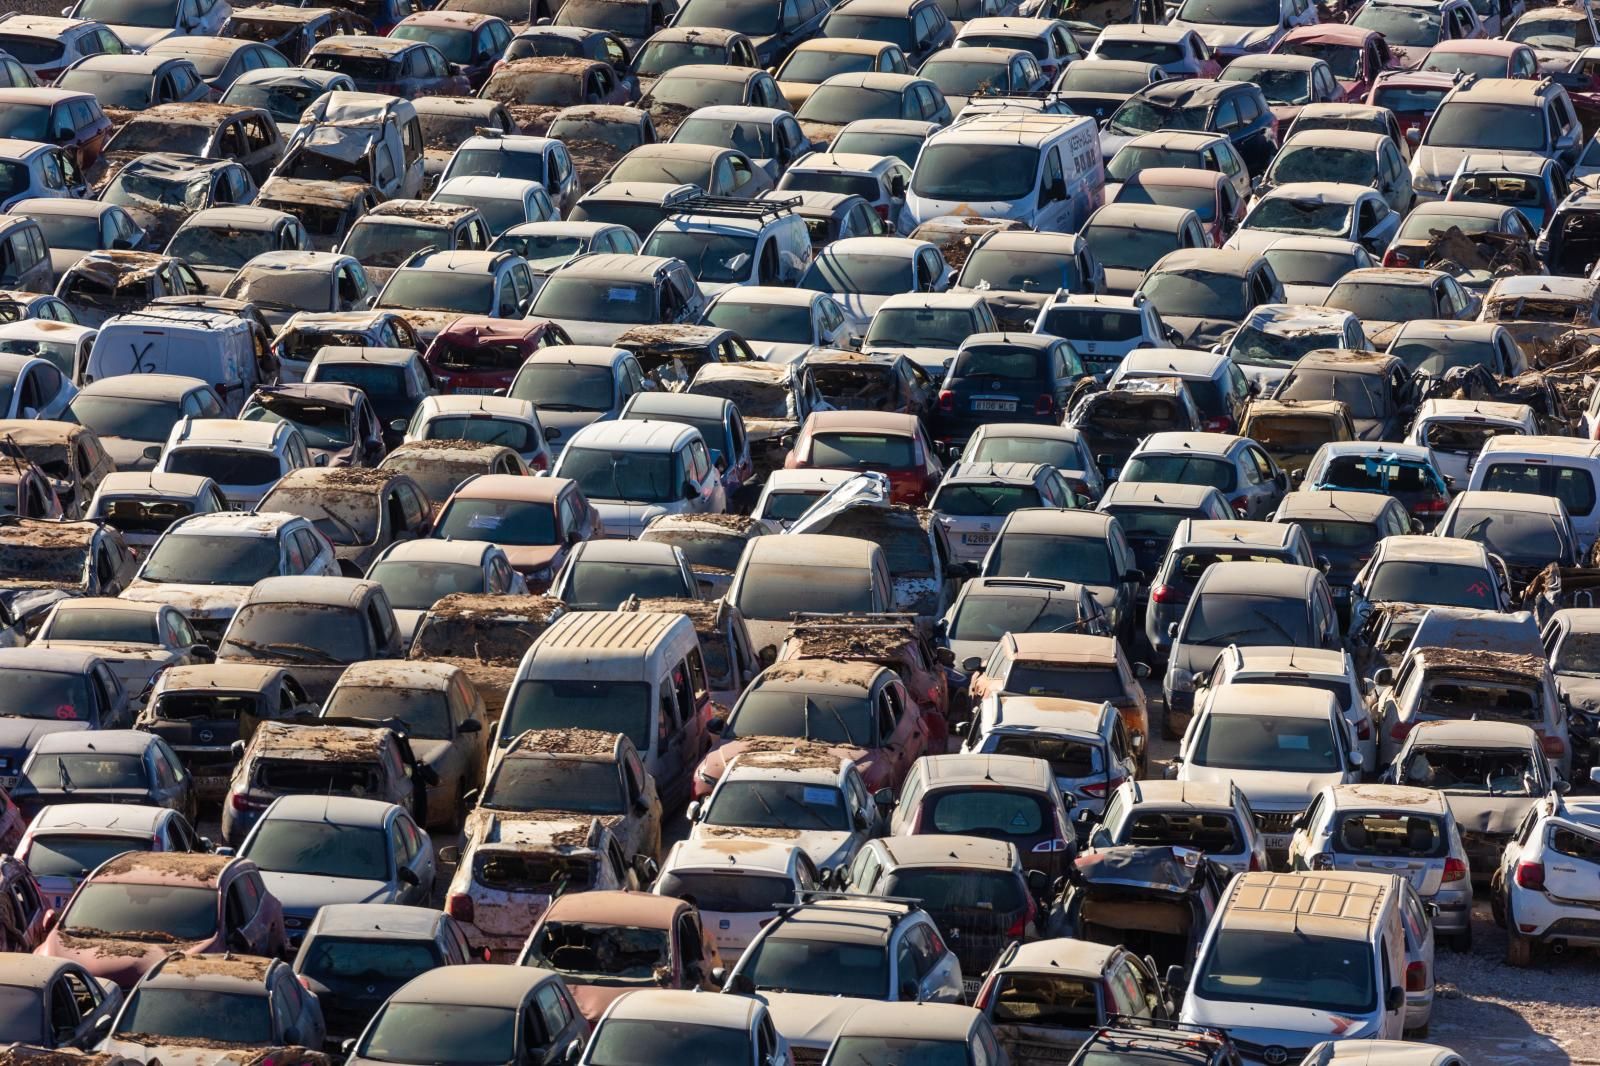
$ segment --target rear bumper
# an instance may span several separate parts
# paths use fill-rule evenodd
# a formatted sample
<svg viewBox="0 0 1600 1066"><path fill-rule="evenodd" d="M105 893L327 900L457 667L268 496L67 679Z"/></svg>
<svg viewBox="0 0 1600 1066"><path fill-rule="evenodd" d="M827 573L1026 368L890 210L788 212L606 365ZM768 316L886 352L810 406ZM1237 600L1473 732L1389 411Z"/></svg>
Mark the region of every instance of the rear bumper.
<svg viewBox="0 0 1600 1066"><path fill-rule="evenodd" d="M1509 893L1509 914L1521 936L1542 941L1560 939L1576 944L1600 945L1600 902L1591 903L1557 900L1544 893L1511 886Z"/></svg>

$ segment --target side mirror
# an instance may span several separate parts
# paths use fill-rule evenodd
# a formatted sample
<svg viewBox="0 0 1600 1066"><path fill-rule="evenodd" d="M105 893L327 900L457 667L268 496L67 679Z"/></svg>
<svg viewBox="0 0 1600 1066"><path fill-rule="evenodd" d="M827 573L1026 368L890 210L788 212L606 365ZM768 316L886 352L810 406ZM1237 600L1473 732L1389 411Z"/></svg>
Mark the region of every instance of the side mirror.
<svg viewBox="0 0 1600 1066"><path fill-rule="evenodd" d="M869 827L869 822L864 812L858 810L853 814L852 821L852 825L855 831L860 832L866 832Z"/></svg>
<svg viewBox="0 0 1600 1066"><path fill-rule="evenodd" d="M402 433L407 429L407 420L403 419L394 419L388 423L388 427L392 432Z"/></svg>
<svg viewBox="0 0 1600 1066"><path fill-rule="evenodd" d="M214 842L208 837L200 836L196 838L198 853L214 853L216 849Z"/></svg>
<svg viewBox="0 0 1600 1066"><path fill-rule="evenodd" d="M1591 783L1600 785L1600 766L1590 767L1589 776Z"/></svg>
<svg viewBox="0 0 1600 1066"><path fill-rule="evenodd" d="M561 1059L566 1066L576 1066L581 1059L583 1050L583 1043L575 1038L565 1048Z"/></svg>
<svg viewBox="0 0 1600 1066"><path fill-rule="evenodd" d="M709 732L715 735L720 735L726 726L728 720L723 716L718 716L712 718L708 723L707 728Z"/></svg>
<svg viewBox="0 0 1600 1066"><path fill-rule="evenodd" d="M1373 676L1374 683L1379 686L1392 686L1394 682L1394 673L1392 668L1384 667L1376 671Z"/></svg>
<svg viewBox="0 0 1600 1066"><path fill-rule="evenodd" d="M1148 679L1151 675L1151 668L1148 664L1141 662L1137 662L1132 665L1132 670L1136 678L1140 680Z"/></svg>
<svg viewBox="0 0 1600 1066"><path fill-rule="evenodd" d="M1187 984L1187 972L1185 967L1180 964L1175 964L1168 967L1164 976L1164 981L1168 988L1178 987Z"/></svg>
<svg viewBox="0 0 1600 1066"><path fill-rule="evenodd" d="M1177 639L1179 628L1179 624L1176 622L1170 622L1167 627L1167 635L1171 638Z"/></svg>
<svg viewBox="0 0 1600 1066"><path fill-rule="evenodd" d="M1414 127L1406 130L1405 135L1405 139L1408 145L1414 148L1420 145L1422 131L1418 128Z"/></svg>
<svg viewBox="0 0 1600 1066"><path fill-rule="evenodd" d="M1306 469L1296 469L1290 472L1290 482L1297 485L1304 482L1306 475Z"/></svg>
<svg viewBox="0 0 1600 1066"><path fill-rule="evenodd" d="M906 187L903 175L896 174L891 177L890 182L890 190L891 196L895 199L904 199L906 194Z"/></svg>
<svg viewBox="0 0 1600 1066"><path fill-rule="evenodd" d="M476 719L471 719L462 722L458 728L457 733L465 735L478 733L482 731L483 723Z"/></svg>
<svg viewBox="0 0 1600 1066"><path fill-rule="evenodd" d="M565 546L569 548L574 547L583 541L583 536L576 530L569 530L564 539Z"/></svg>
<svg viewBox="0 0 1600 1066"><path fill-rule="evenodd" d="M1196 688L1206 687L1209 682L1209 677L1204 671L1196 671L1191 674L1191 683Z"/></svg>
<svg viewBox="0 0 1600 1066"><path fill-rule="evenodd" d="M975 656L970 656L961 662L961 666L962 670L969 674L975 674L981 671L984 664L982 658Z"/></svg>
<svg viewBox="0 0 1600 1066"><path fill-rule="evenodd" d="M1081 827L1086 828L1093 823L1097 816L1095 811L1087 807L1076 809L1072 817L1074 824Z"/></svg>
<svg viewBox="0 0 1600 1066"><path fill-rule="evenodd" d="M759 664L764 668L771 666L776 661L777 653L777 649L775 645L766 645L757 652L757 659Z"/></svg>
<svg viewBox="0 0 1600 1066"><path fill-rule="evenodd" d="M96 1019L92 1027L95 1034L102 1037L109 1035L111 1029L114 1021L114 1016L107 1014Z"/></svg>
<svg viewBox="0 0 1600 1066"><path fill-rule="evenodd" d="M340 1051L342 1055L349 1056L354 1052L357 1041L353 1038L343 1040L340 1046Z"/></svg>
<svg viewBox="0 0 1600 1066"><path fill-rule="evenodd" d="M653 882L659 872L657 864L653 858L643 855L636 855L633 861L634 872L638 875L642 882Z"/></svg>
<svg viewBox="0 0 1600 1066"><path fill-rule="evenodd" d="M967 737L971 731L972 721L961 721L950 726L950 732L956 736L963 737Z"/></svg>
<svg viewBox="0 0 1600 1066"><path fill-rule="evenodd" d="M947 667L953 667L955 663L953 651L947 647L941 647L936 650L935 657L940 664Z"/></svg>
<svg viewBox="0 0 1600 1066"><path fill-rule="evenodd" d="M1358 751L1351 751L1348 757L1348 764L1351 769L1357 770L1361 769L1364 764L1364 756L1362 752Z"/></svg>
<svg viewBox="0 0 1600 1066"><path fill-rule="evenodd" d="M235 848L231 846L224 845L216 848L214 854L220 857L233 857L237 852Z"/></svg>
<svg viewBox="0 0 1600 1066"><path fill-rule="evenodd" d="M150 445L143 449L141 454L143 458L155 462L159 461L161 457L163 448L159 445Z"/></svg>
<svg viewBox="0 0 1600 1066"><path fill-rule="evenodd" d="M1146 575L1141 569L1133 568L1125 572L1123 576L1123 580L1128 583L1141 584L1146 581Z"/></svg>
<svg viewBox="0 0 1600 1066"><path fill-rule="evenodd" d="M753 979L746 972L739 972L732 975L726 982L726 991L733 994L751 996L755 995L756 989Z"/></svg>
<svg viewBox="0 0 1600 1066"><path fill-rule="evenodd" d="M702 813L702 801L696 800L691 802L686 809L686 817L689 822L693 823L698 821Z"/></svg>
<svg viewBox="0 0 1600 1066"><path fill-rule="evenodd" d="M42 921L44 931L47 933L55 928L59 918L58 912L53 908L46 911ZM108 1023L110 1019L106 1019Z"/></svg>
<svg viewBox="0 0 1600 1066"><path fill-rule="evenodd" d="M1049 877L1045 871L1038 869L1031 869L1027 871L1026 878L1030 890L1037 896L1043 896L1049 889Z"/></svg>
<svg viewBox="0 0 1600 1066"><path fill-rule="evenodd" d="M282 1035L283 1043L288 1046L295 1046L301 1044L301 1034L298 1028L292 1026L285 1029Z"/></svg>
<svg viewBox="0 0 1600 1066"><path fill-rule="evenodd" d="M442 863L449 865L458 865L460 858L460 853L461 849L455 845L448 845L439 849L437 853L438 860Z"/></svg>
<svg viewBox="0 0 1600 1066"><path fill-rule="evenodd" d="M241 760L245 753L245 743L241 740L236 740L230 746L230 753L234 760Z"/></svg>
<svg viewBox="0 0 1600 1066"><path fill-rule="evenodd" d="M699 495L699 491L691 480L686 479L681 488L681 495L683 499L688 500L696 499Z"/></svg>
<svg viewBox="0 0 1600 1066"><path fill-rule="evenodd" d="M543 434L544 438L547 442L552 441L558 438L560 434L560 428L553 426L544 427ZM403 424L400 428L403 428Z"/></svg>
<svg viewBox="0 0 1600 1066"><path fill-rule="evenodd" d="M1385 1011L1399 1011L1405 1007L1405 992L1400 986L1393 986L1388 991L1385 1001Z"/></svg>
<svg viewBox="0 0 1600 1066"><path fill-rule="evenodd" d="M919 987L915 981L906 980L902 982L899 989L899 1000L906 1002L917 1002L919 999Z"/></svg>
<svg viewBox="0 0 1600 1066"><path fill-rule="evenodd" d="M1318 570L1325 574L1331 569L1331 561L1325 556L1316 556L1315 563Z"/></svg>
<svg viewBox="0 0 1600 1066"><path fill-rule="evenodd" d="M408 867L401 866L397 873L397 880L403 884L412 887L416 887L420 885L420 879L414 870ZM299 1043L292 1040L288 1043Z"/></svg>
<svg viewBox="0 0 1600 1066"><path fill-rule="evenodd" d="M893 788L888 787L884 787L873 793L873 800L876 806L880 808L887 808L892 807L895 802L895 793Z"/></svg>
<svg viewBox="0 0 1600 1066"><path fill-rule="evenodd" d="M1570 792L1571 786L1570 782L1559 778L1552 782L1551 788L1556 794L1564 796Z"/></svg>

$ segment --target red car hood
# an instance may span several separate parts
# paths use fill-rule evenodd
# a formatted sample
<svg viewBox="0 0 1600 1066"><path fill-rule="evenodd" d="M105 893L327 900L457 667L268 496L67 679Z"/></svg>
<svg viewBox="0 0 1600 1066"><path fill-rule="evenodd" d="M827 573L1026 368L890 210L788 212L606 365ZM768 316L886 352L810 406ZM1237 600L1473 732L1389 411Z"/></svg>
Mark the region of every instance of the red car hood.
<svg viewBox="0 0 1600 1066"><path fill-rule="evenodd" d="M567 984L583 1016L593 1025L597 1024L600 1018L610 1004L628 992L635 989L631 986L616 987L578 984L569 979Z"/></svg>
<svg viewBox="0 0 1600 1066"><path fill-rule="evenodd" d="M86 938L67 935L57 929L51 931L36 953L43 955L75 961L97 977L111 979L123 989L131 989L142 976L170 953L199 954L211 941L184 943L134 941L109 937Z"/></svg>

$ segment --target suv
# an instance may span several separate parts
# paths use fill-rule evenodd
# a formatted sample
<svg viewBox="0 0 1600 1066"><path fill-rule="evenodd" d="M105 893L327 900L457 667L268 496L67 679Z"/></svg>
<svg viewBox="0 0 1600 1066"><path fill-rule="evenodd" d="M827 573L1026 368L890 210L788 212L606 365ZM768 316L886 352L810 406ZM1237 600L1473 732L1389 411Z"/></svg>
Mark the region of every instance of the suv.
<svg viewBox="0 0 1600 1066"><path fill-rule="evenodd" d="M377 298L376 307L403 311L427 340L464 313L484 314L496 318L518 319L527 314L534 292L533 275L524 259L508 251L435 251L430 245L407 258L392 275ZM438 315L416 315L418 310Z"/></svg>
<svg viewBox="0 0 1600 1066"><path fill-rule="evenodd" d="M650 232L639 254L672 258L695 264L694 272L703 291L713 294L738 285L797 285L812 261L812 247L806 221L791 209L798 204L796 198L751 200L711 196L695 196L673 203L672 212Z"/></svg>
<svg viewBox="0 0 1600 1066"><path fill-rule="evenodd" d="M290 423L280 421L262 422L184 417L175 424L154 472L212 476L233 510L252 509L277 481L292 470L313 465L303 434ZM316 465L326 465L326 458Z"/></svg>
<svg viewBox="0 0 1600 1066"><path fill-rule="evenodd" d="M1255 683L1319 689L1333 693L1356 739L1356 750L1362 751L1365 766L1378 767L1376 732L1380 723L1373 710L1369 688L1362 683L1350 654L1340 649L1228 646L1219 656L1203 679L1197 679L1197 685L1213 693L1229 684Z"/></svg>
<svg viewBox="0 0 1600 1066"><path fill-rule="evenodd" d="M1413 187L1419 201L1442 199L1462 162L1477 149L1515 151L1554 159L1566 170L1576 163L1584 146L1584 132L1566 88L1552 79L1468 78L1459 82L1443 99L1429 122L1411 164ZM1516 138L1507 138L1503 132L1514 129L1518 131Z"/></svg>
<svg viewBox="0 0 1600 1066"><path fill-rule="evenodd" d="M1533 961L1535 948L1551 948L1553 953L1563 952L1571 944L1591 946L1597 942L1590 915L1600 896L1600 802L1591 797L1567 798L1553 791L1529 809L1503 853L1492 883L1494 917L1507 931L1506 960L1511 966L1526 967Z"/></svg>
<svg viewBox="0 0 1600 1066"><path fill-rule="evenodd" d="M1157 347L1181 341L1181 335L1163 323L1153 304L1140 295L1058 294L1042 308L1033 328L1034 332L1064 338L1081 358L1089 371L1102 381L1120 366L1122 359L1136 349Z"/></svg>
<svg viewBox="0 0 1600 1066"><path fill-rule="evenodd" d="M964 441L978 427L1000 414L1008 421L1037 421L1049 424L1059 421L1077 385L1090 375L1069 342L1043 333L980 332L969 334L962 343L938 392L938 409L934 420L938 438L947 441Z"/></svg>
<svg viewBox="0 0 1600 1066"><path fill-rule="evenodd" d="M535 297L530 314L549 319L564 329L575 343L608 345L632 326L651 323L696 323L705 309L705 296L682 259L608 253L581 256L553 272Z"/></svg>

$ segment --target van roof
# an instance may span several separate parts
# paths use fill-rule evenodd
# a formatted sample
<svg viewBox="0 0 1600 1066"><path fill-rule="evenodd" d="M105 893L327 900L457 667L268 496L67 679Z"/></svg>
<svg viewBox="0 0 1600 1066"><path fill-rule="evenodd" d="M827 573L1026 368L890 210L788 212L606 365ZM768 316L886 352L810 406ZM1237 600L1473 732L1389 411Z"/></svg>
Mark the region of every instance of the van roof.
<svg viewBox="0 0 1600 1066"><path fill-rule="evenodd" d="M1490 438L1485 444L1480 455L1480 467L1484 457L1491 453L1518 452L1536 456L1582 459L1600 459L1600 442L1573 437L1498 435Z"/></svg>
<svg viewBox="0 0 1600 1066"><path fill-rule="evenodd" d="M552 660L581 662L585 675L602 668L613 670L620 664L634 664L632 672L642 676L649 672L645 662L652 653L676 637L687 635L690 641L697 642L692 623L685 615L653 612L613 612L576 611L562 614L533 644L523 662L523 674Z"/></svg>
<svg viewBox="0 0 1600 1066"><path fill-rule="evenodd" d="M869 567L875 554L881 550L875 543L863 539L819 534L786 534L781 536L751 538L746 547L745 564L784 562L792 563L798 561L800 565L844 567Z"/></svg>
<svg viewBox="0 0 1600 1066"><path fill-rule="evenodd" d="M1336 871L1309 873L1282 873L1248 872L1237 876L1229 887L1221 918L1225 928L1267 931L1284 931L1346 939L1367 939L1374 933L1386 902L1396 891L1397 880L1391 875Z"/></svg>
<svg viewBox="0 0 1600 1066"><path fill-rule="evenodd" d="M1060 115L1020 112L1005 112L981 115L961 121L933 135L929 140L936 143L985 144L998 142L1039 148L1079 130L1094 131L1098 129L1094 119L1086 116Z"/></svg>

